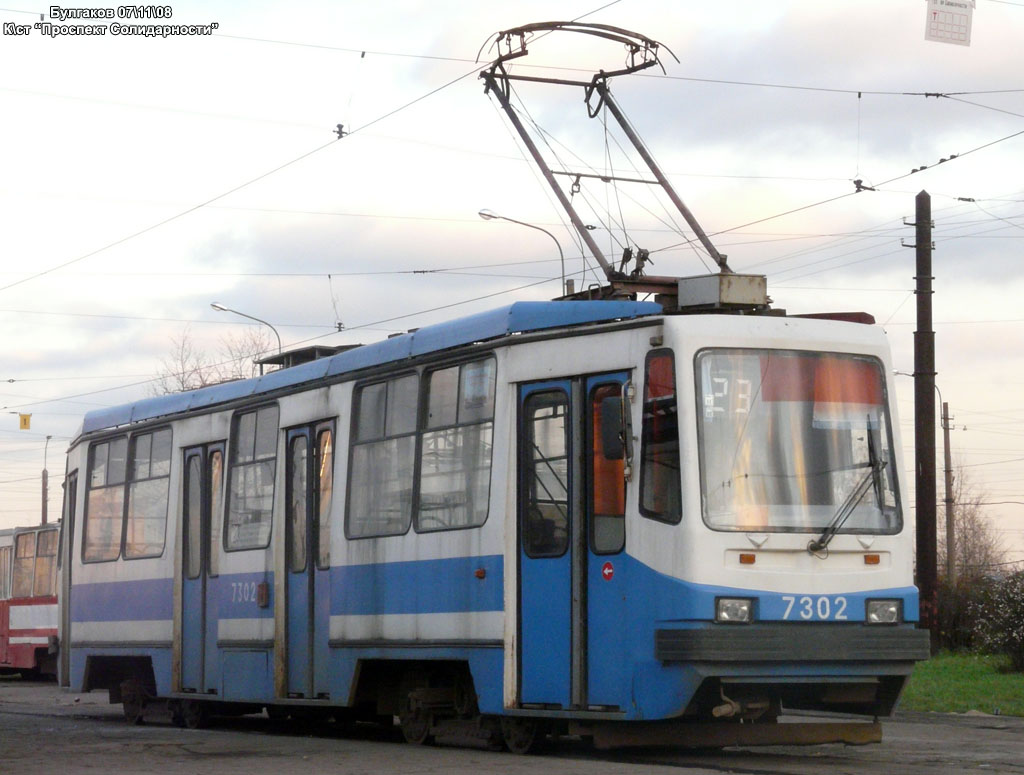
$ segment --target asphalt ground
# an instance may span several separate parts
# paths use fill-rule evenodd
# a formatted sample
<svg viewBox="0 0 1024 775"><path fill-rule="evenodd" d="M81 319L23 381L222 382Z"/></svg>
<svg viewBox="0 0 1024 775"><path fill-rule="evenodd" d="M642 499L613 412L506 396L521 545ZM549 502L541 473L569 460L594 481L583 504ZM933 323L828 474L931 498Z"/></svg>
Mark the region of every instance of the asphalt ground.
<svg viewBox="0 0 1024 775"><path fill-rule="evenodd" d="M105 692L82 694L65 692L54 684L0 677L0 774L5 775L73 775L123 773L277 775L320 773L450 773L454 775L562 773L569 775L654 774L671 772L824 775L831 773L941 775L975 772L1024 774L1024 719L976 714L902 714L883 722L883 743L863 746L825 745L801 747L785 746L692 751L671 748L595 751L585 740L568 738L550 742L540 754L527 756L481 750L407 745L397 730L368 725L340 728L329 724L311 725L273 721L261 716L214 720L209 729L183 730L171 724L169 715L157 709L147 713L145 725L132 727L123 721L120 705L110 705Z"/></svg>

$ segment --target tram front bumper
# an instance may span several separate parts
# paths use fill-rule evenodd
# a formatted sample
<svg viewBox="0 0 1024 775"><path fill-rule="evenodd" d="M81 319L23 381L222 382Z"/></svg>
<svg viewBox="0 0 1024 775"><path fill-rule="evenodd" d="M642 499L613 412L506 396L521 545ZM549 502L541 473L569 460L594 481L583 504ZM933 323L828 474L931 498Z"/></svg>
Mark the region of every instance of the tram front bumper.
<svg viewBox="0 0 1024 775"><path fill-rule="evenodd" d="M810 663L910 663L927 659L930 655L930 632L908 626L886 627L860 625L756 623L749 625L715 625L694 629L658 629L655 633L655 655L658 660L667 663L711 662L736 664L779 663L803 664Z"/></svg>
<svg viewBox="0 0 1024 775"><path fill-rule="evenodd" d="M930 656L930 634L910 626L878 626L772 622L747 625L707 625L694 629L656 629L655 634L655 655L663 670L682 669L699 687L688 697L688 713L707 717L721 702L740 701L740 706L777 705L790 709L843 712L877 716L890 716L915 663Z"/></svg>

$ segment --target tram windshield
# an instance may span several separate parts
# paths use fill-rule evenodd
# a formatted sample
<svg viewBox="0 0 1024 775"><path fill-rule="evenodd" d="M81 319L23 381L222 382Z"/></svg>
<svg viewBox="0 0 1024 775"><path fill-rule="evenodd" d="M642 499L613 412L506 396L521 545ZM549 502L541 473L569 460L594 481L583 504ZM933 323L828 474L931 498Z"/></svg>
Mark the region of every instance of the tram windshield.
<svg viewBox="0 0 1024 775"><path fill-rule="evenodd" d="M700 352L697 357L702 504L704 522L713 529L770 532L898 533L902 526L892 451L891 424L887 409L881 363L877 359L839 354L775 350L717 349Z"/></svg>

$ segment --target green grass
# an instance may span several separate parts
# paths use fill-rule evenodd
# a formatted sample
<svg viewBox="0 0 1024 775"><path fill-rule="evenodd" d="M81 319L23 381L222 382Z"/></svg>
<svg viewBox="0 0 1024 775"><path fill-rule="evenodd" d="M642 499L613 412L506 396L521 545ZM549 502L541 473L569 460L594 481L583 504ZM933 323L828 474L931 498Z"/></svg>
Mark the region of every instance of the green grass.
<svg viewBox="0 0 1024 775"><path fill-rule="evenodd" d="M1007 672L1008 659L1004 657L944 653L917 665L905 690L899 707L904 710L963 713L972 710L990 714L1024 716L1024 674Z"/></svg>

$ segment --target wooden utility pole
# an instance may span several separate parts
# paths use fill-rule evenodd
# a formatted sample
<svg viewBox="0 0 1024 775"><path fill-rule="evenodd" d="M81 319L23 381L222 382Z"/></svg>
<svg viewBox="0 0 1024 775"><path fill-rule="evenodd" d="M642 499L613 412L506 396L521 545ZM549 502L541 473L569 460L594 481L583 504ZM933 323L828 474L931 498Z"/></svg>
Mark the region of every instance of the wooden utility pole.
<svg viewBox="0 0 1024 775"><path fill-rule="evenodd" d="M916 555L917 584L920 595L920 626L931 631L933 653L938 643L937 583L935 396L935 345L932 318L932 228L930 195L922 190L915 198L917 329L914 334L915 424L915 461L917 514Z"/></svg>

